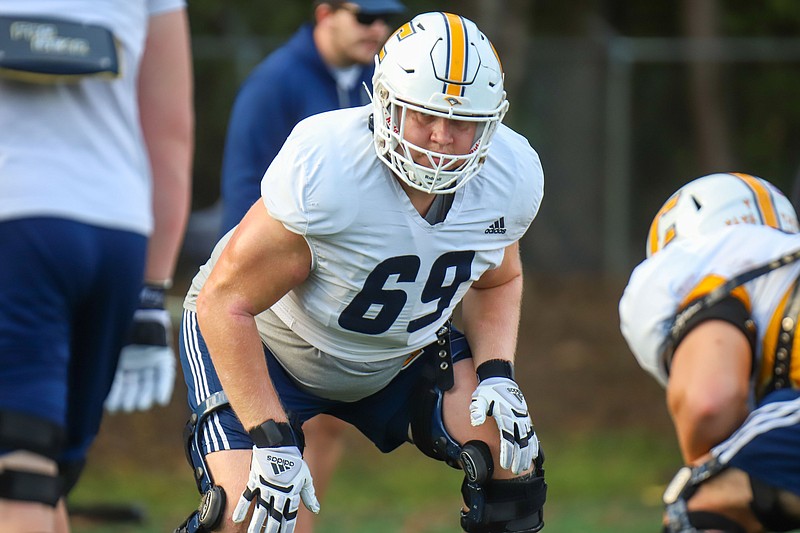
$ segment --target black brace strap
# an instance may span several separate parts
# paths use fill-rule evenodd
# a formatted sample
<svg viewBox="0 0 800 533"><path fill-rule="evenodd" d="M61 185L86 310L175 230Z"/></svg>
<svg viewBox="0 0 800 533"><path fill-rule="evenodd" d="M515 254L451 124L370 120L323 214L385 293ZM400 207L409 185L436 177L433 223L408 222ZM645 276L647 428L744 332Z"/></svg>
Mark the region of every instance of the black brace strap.
<svg viewBox="0 0 800 533"><path fill-rule="evenodd" d="M0 447L12 450L27 450L51 459L56 460L61 452L64 441L64 432L62 428L51 421L28 414L14 411L0 411Z"/></svg>
<svg viewBox="0 0 800 533"><path fill-rule="evenodd" d="M0 499L34 502L42 503L54 507L62 495L60 477L43 474L6 469L0 472Z"/></svg>
<svg viewBox="0 0 800 533"><path fill-rule="evenodd" d="M452 355L452 351L450 337L450 321L448 320L437 332L437 338L436 345L438 349L436 356L438 368L435 379L436 385L441 391L449 391L454 385L454 379Z"/></svg>
<svg viewBox="0 0 800 533"><path fill-rule="evenodd" d="M683 340L695 327L708 320L722 320L734 326L742 332L746 337L751 350L751 357L754 361L757 336L755 324L751 317L749 312L744 303L732 295L728 295L715 303L703 306L700 310L693 313L689 319L675 322L681 324L681 328L674 328L671 332L670 346L673 352ZM693 308L695 302L690 302L682 312ZM667 367L671 366L671 359L674 353L670 353L670 358L667 362Z"/></svg>
<svg viewBox="0 0 800 533"><path fill-rule="evenodd" d="M546 499L547 485L543 476L538 476L533 472L519 478L503 480L490 480L482 484L468 482L466 478L462 484L462 497L469 510L461 514L461 525L464 530L473 533L516 532L538 532L544 525L542 513Z"/></svg>
<svg viewBox="0 0 800 533"><path fill-rule="evenodd" d="M202 494L214 485L212 479L205 462L200 443L201 438L202 424L208 416L219 409L229 406L227 395L222 390L212 394L197 406L190 416L183 431L184 448L187 460L193 471L198 490Z"/></svg>

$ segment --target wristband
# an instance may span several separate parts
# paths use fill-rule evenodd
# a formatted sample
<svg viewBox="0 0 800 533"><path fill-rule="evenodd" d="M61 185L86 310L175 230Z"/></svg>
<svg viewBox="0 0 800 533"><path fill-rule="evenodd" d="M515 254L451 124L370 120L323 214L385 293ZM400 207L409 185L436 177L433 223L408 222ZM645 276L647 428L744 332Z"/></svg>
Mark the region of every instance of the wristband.
<svg viewBox="0 0 800 533"><path fill-rule="evenodd" d="M168 290L172 288L173 284L173 279L164 279L162 280L146 280L145 283L146 286Z"/></svg>
<svg viewBox="0 0 800 533"><path fill-rule="evenodd" d="M491 377L503 377L514 380L514 371L513 364L509 361L502 359L493 359L484 362L477 367L476 371L479 381L483 381Z"/></svg>
<svg viewBox="0 0 800 533"><path fill-rule="evenodd" d="M139 309L165 309L165 290L160 287L145 284L140 291L140 302Z"/></svg>
<svg viewBox="0 0 800 533"><path fill-rule="evenodd" d="M261 424L249 430L249 434L255 445L260 448L271 448L289 446L300 446L296 441L294 434L289 424L285 422L277 422L273 419L269 419Z"/></svg>

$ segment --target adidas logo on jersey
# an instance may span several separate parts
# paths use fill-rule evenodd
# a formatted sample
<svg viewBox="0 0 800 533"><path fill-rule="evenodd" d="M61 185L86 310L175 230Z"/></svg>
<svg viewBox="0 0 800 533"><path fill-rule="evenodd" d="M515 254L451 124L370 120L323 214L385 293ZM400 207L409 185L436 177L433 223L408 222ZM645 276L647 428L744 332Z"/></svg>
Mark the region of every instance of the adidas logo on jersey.
<svg viewBox="0 0 800 533"><path fill-rule="evenodd" d="M493 223L485 230L484 234L505 234L506 230L504 221L504 217L501 217Z"/></svg>

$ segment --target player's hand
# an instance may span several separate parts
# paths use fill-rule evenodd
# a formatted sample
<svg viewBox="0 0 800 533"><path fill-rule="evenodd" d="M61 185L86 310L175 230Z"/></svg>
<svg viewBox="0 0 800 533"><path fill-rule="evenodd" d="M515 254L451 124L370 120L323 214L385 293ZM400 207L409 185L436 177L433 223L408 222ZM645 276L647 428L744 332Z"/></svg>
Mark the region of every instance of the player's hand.
<svg viewBox="0 0 800 533"><path fill-rule="evenodd" d="M301 499L307 508L315 513L319 513L320 505L315 495L311 474L297 446L287 446L275 448L260 448L254 446L248 483L233 512L232 517L233 522L239 523L244 520L251 505L255 500L255 508L247 532L252 533L260 533L262 529L266 533L294 533L299 505Z"/></svg>
<svg viewBox="0 0 800 533"><path fill-rule="evenodd" d="M470 407L471 425L476 426L483 424L489 415L494 417L500 432L500 466L505 469L509 469L515 474L520 474L529 468L533 460L537 457L539 449L538 439L533 429L526 402L522 393L514 380L504 377L488 377L480 382L472 396Z"/></svg>
<svg viewBox="0 0 800 533"><path fill-rule="evenodd" d="M105 402L105 407L108 412L144 410L150 409L154 405L167 405L171 398L174 386L176 370L176 360L172 345L172 328L170 315L164 307L165 295L162 287L145 286L140 293L140 305L135 313L128 341L121 351L116 374L109 394Z"/></svg>

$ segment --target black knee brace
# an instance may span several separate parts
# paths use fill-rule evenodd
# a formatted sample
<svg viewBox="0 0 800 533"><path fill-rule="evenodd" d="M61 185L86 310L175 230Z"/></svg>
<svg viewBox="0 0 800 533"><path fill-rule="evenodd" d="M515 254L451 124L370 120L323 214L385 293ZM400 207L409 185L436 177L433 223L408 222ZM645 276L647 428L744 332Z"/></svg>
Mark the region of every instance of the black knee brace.
<svg viewBox="0 0 800 533"><path fill-rule="evenodd" d="M437 389L433 383L425 383L414 392L414 403L410 423L414 445L427 456L444 462L454 468L461 469L460 461L461 447L448 433L443 422L443 404L444 392Z"/></svg>
<svg viewBox="0 0 800 533"><path fill-rule="evenodd" d="M192 468L198 490L202 496L198 509L192 512L186 520L174 530L174 533L209 533L216 529L220 522L225 508L226 495L222 487L216 486L204 458L200 444L201 433L205 419L216 410L229 406L226 394L220 391L212 395L199 405L195 411L191 414L183 432L184 448L188 462Z"/></svg>
<svg viewBox="0 0 800 533"><path fill-rule="evenodd" d="M543 508L546 498L547 486L544 479L544 456L540 453L534 464L534 471L518 478L503 480L490 480L493 470L493 462L488 445L480 441L470 441L464 445L461 458L465 476L461 489L463 499L468 511L461 511L461 528L470 533L531 533L539 531L544 527L543 516Z"/></svg>
<svg viewBox="0 0 800 533"><path fill-rule="evenodd" d="M62 450L64 439L63 429L52 422L29 414L12 411L0 411L0 449L15 450L26 450L54 461L58 458ZM5 469L0 474L0 498L11 500L38 502L54 507L64 493L64 483L61 477L36 472L12 469Z"/></svg>
<svg viewBox="0 0 800 533"><path fill-rule="evenodd" d="M476 440L467 442L463 447L451 437L445 427L443 419L443 404L444 392L453 386L452 366L449 343L449 331L443 327L437 334L435 364L427 364L420 383L414 394L410 420L413 443L426 455L464 471L465 477L461 490L467 510L461 512L461 526L465 531L473 533L530 533L540 531L543 526L543 507L546 497L542 454L536 459L534 472L518 478L506 480L492 480L493 464L491 453L487 444Z"/></svg>
<svg viewBox="0 0 800 533"><path fill-rule="evenodd" d="M410 424L413 443L427 456L443 461L454 468L461 469L460 459L461 447L448 433L443 422L443 405L444 393L452 388L454 381L452 357L450 341L450 326L449 322L437 330L437 341L424 349L436 351L433 362L425 362L420 381L412 396Z"/></svg>

